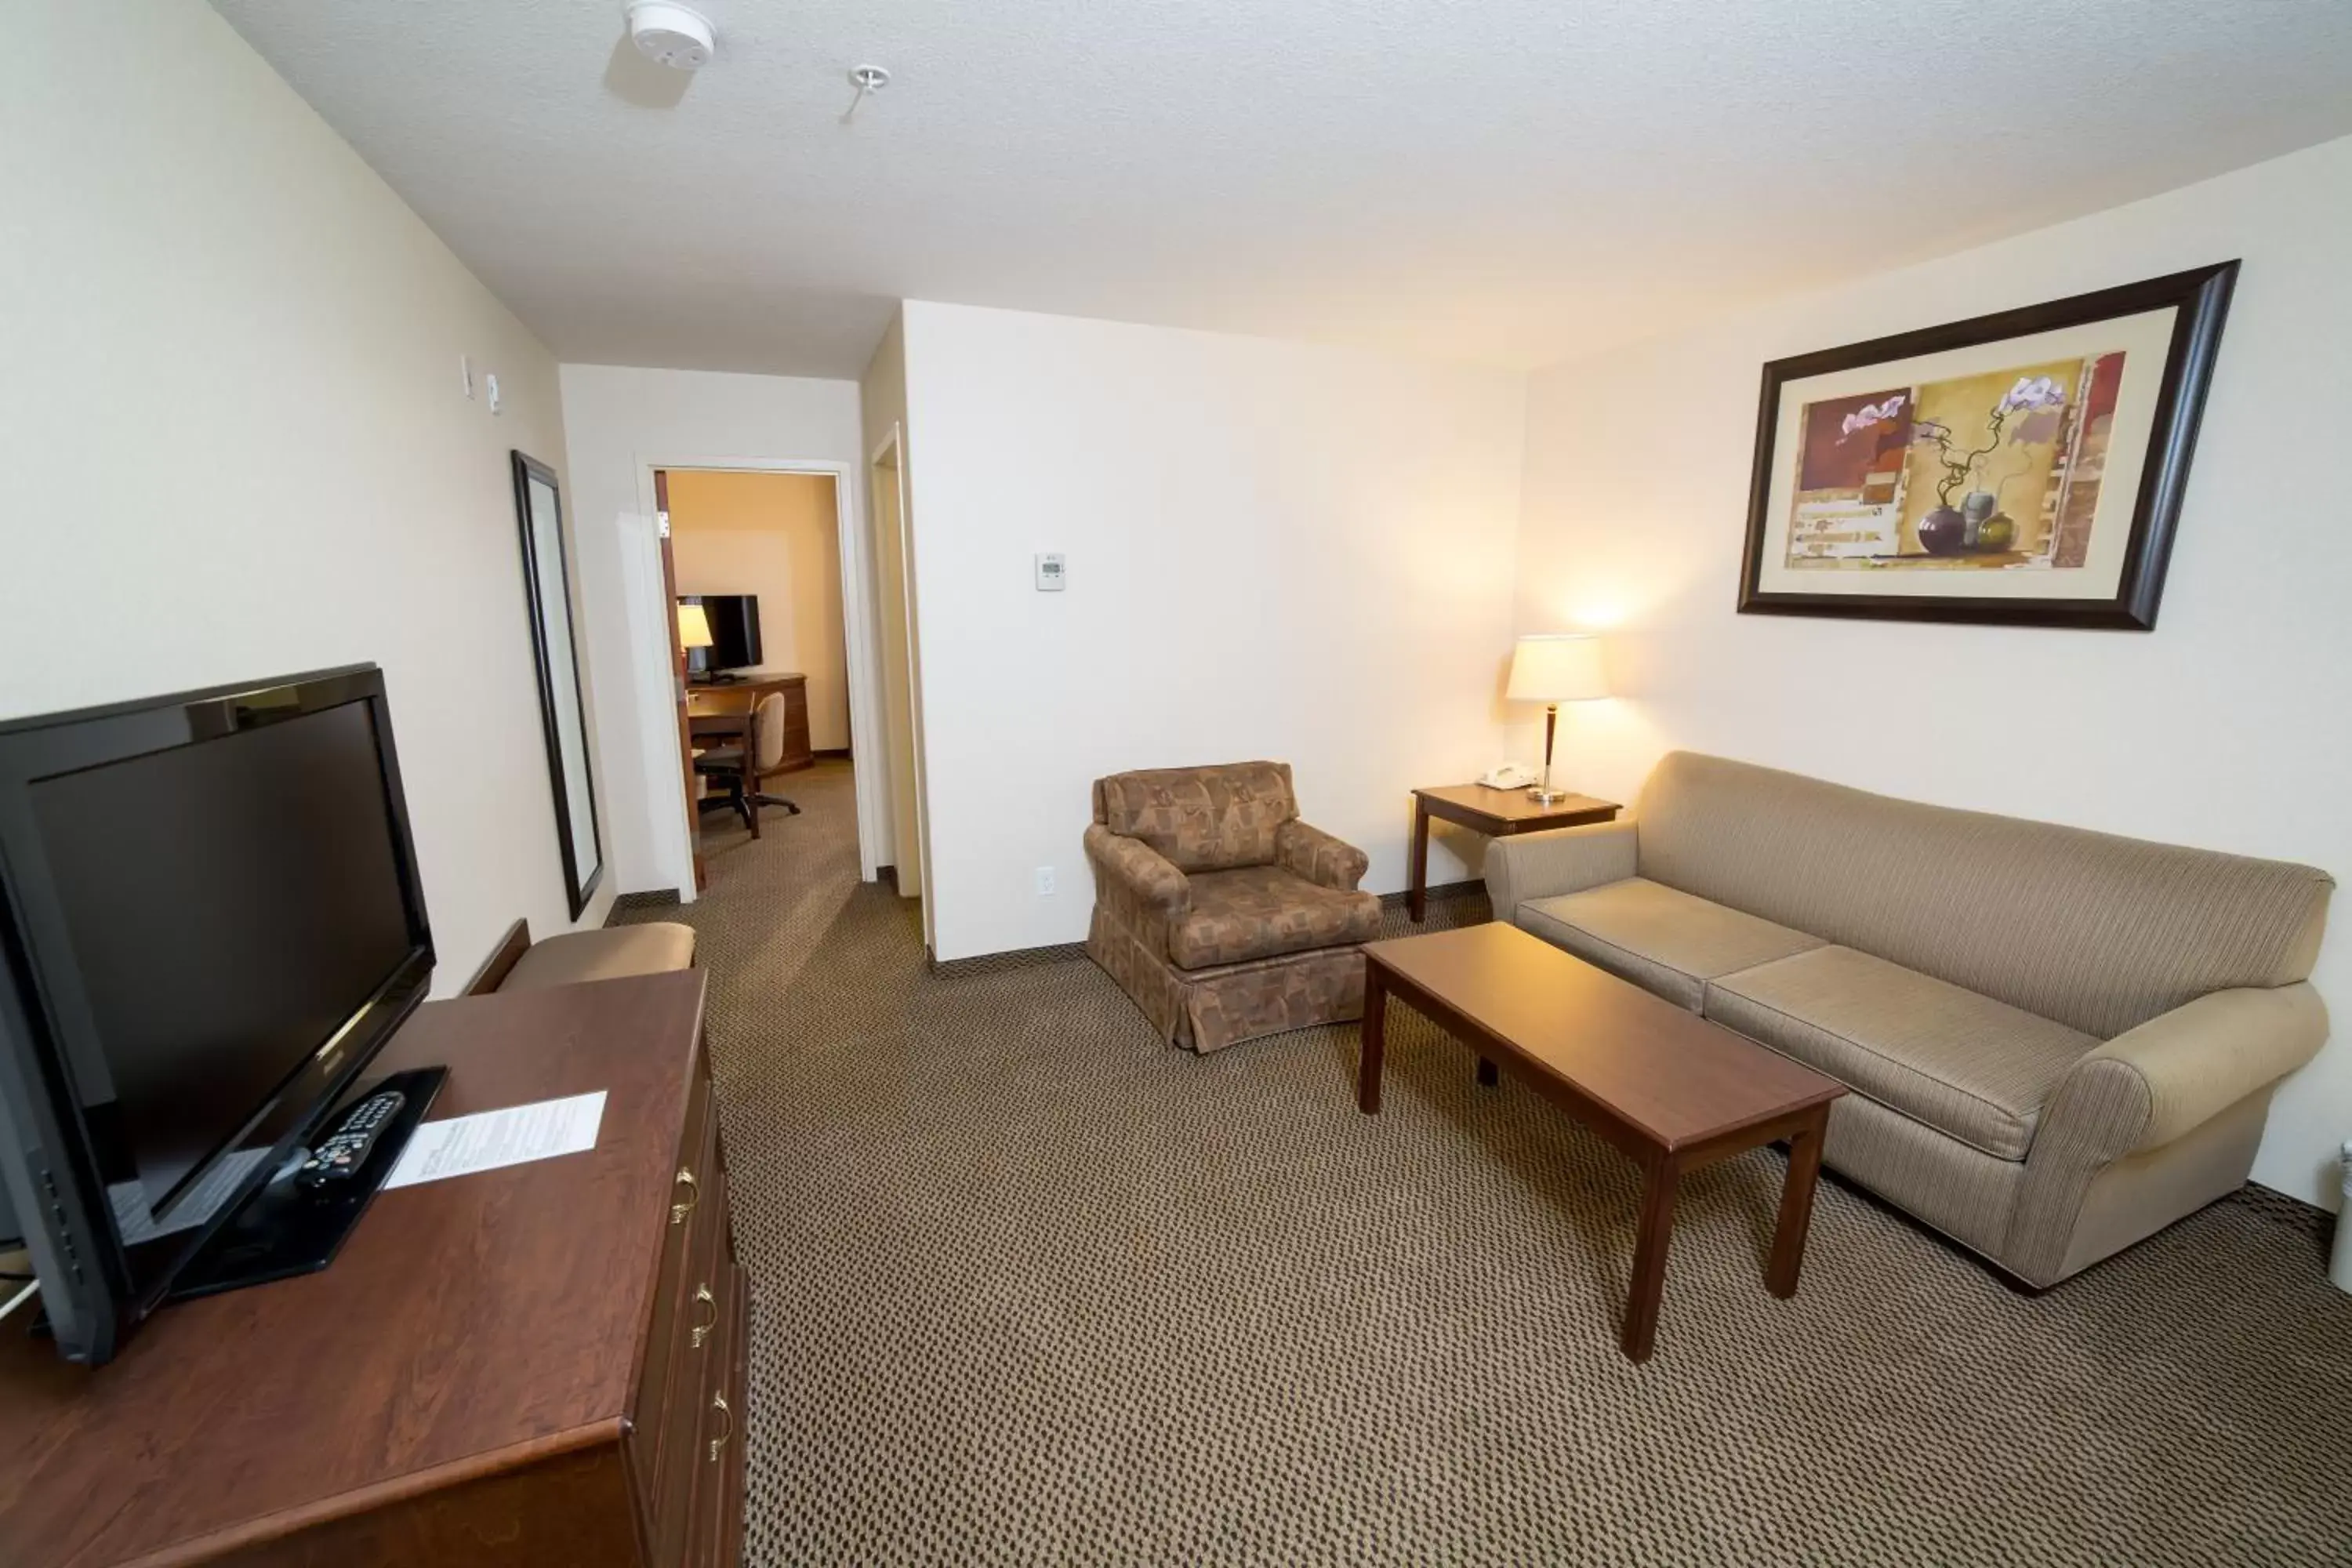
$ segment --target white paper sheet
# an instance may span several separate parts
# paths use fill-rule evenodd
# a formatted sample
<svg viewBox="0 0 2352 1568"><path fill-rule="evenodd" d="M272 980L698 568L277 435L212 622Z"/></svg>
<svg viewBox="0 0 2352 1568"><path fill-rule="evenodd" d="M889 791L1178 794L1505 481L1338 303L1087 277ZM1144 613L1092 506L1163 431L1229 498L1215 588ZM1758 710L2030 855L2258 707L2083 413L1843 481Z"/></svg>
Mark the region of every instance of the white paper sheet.
<svg viewBox="0 0 2352 1568"><path fill-rule="evenodd" d="M595 1092L419 1124L383 1187L387 1190L590 1150L596 1144L607 1091Z"/></svg>

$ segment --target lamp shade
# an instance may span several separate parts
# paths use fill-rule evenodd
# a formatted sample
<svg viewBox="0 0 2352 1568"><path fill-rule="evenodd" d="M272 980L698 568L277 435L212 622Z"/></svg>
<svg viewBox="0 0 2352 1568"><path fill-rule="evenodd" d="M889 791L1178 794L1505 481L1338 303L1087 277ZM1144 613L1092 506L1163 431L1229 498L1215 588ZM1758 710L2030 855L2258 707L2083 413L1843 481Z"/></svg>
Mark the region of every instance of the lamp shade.
<svg viewBox="0 0 2352 1568"><path fill-rule="evenodd" d="M1602 699L1609 695L1601 638L1581 633L1521 636L1517 641L1506 696L1512 701L1551 703Z"/></svg>
<svg viewBox="0 0 2352 1568"><path fill-rule="evenodd" d="M679 645L684 648L700 648L713 647L714 641L706 611L701 605L678 605L677 610Z"/></svg>

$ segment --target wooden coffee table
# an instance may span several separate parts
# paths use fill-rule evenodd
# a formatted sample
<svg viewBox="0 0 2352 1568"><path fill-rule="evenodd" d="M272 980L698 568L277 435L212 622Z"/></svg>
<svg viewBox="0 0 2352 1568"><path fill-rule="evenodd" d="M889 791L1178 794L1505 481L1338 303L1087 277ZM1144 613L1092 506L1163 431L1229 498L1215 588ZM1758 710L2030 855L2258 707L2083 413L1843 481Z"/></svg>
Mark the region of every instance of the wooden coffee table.
<svg viewBox="0 0 2352 1568"><path fill-rule="evenodd" d="M1479 1081L1492 1084L1499 1062L1643 1166L1646 1181L1621 1346L1628 1358L1642 1363L1652 1353L1678 1181L1688 1171L1785 1137L1791 1148L1765 1282L1775 1297L1791 1297L1797 1289L1830 1104L1846 1090L1836 1082L1505 923L1491 924L1369 943L1358 1104L1367 1115L1380 1110L1385 999L1393 993L1477 1051Z"/></svg>

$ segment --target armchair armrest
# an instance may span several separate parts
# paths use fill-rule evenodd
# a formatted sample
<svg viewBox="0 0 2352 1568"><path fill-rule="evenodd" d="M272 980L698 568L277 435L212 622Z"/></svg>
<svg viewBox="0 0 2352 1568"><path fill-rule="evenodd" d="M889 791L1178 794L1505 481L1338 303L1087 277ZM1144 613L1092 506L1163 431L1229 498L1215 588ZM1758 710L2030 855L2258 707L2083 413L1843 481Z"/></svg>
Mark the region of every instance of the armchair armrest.
<svg viewBox="0 0 2352 1568"><path fill-rule="evenodd" d="M1102 824L1090 824L1084 832L1084 848L1097 873L1097 897L1134 921L1149 919L1170 920L1188 912L1191 900L1190 879L1177 867L1141 841L1117 835Z"/></svg>
<svg viewBox="0 0 2352 1568"><path fill-rule="evenodd" d="M1588 889L1631 878L1637 874L1636 824L1623 819L1496 839L1487 846L1484 873L1495 919L1515 924L1517 908L1527 900Z"/></svg>
<svg viewBox="0 0 2352 1568"><path fill-rule="evenodd" d="M1369 857L1361 850L1328 833L1295 818L1281 824L1276 833L1276 864L1304 879L1343 892L1355 890L1369 868Z"/></svg>
<svg viewBox="0 0 2352 1568"><path fill-rule="evenodd" d="M2071 1068L2053 1100L2049 1121L2090 1121L2073 1130L2074 1140L2112 1159L2161 1147L2300 1068L2315 1056L2328 1036L2326 1005L2309 983L2271 988L2234 988L2210 993L2156 1017L2098 1047Z"/></svg>

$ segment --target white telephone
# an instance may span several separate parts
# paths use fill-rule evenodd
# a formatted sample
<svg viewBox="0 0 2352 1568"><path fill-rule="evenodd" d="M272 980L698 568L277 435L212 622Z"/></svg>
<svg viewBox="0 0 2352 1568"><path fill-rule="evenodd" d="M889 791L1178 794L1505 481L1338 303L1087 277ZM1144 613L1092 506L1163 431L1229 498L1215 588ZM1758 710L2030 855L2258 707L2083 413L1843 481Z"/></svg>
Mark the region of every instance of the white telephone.
<svg viewBox="0 0 2352 1568"><path fill-rule="evenodd" d="M1487 787L1498 789L1516 789L1528 786L1537 783L1538 776L1534 771L1510 762L1497 763L1475 782Z"/></svg>

